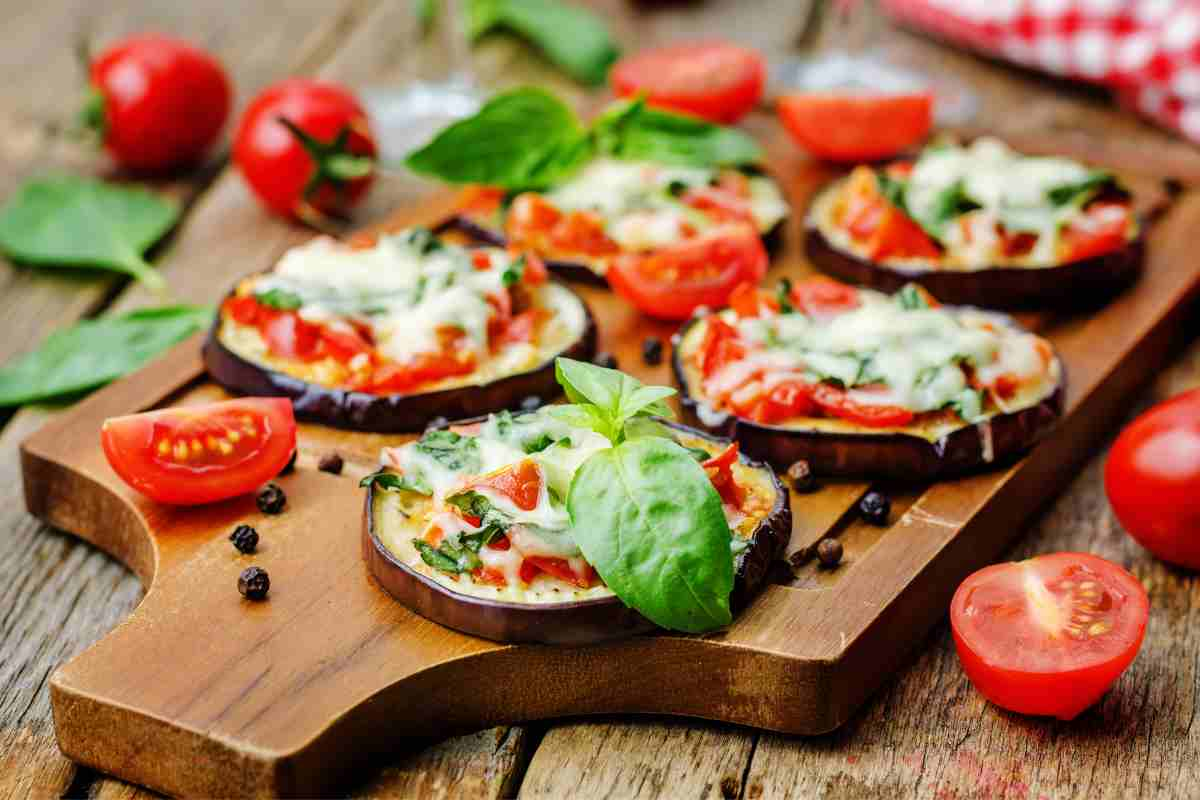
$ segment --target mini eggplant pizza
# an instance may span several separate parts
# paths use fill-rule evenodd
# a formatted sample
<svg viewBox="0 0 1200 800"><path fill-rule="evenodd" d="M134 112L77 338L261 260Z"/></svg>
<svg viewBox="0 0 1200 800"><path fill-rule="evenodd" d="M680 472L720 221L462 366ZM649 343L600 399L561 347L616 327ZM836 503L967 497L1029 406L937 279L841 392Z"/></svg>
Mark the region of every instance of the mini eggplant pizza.
<svg viewBox="0 0 1200 800"><path fill-rule="evenodd" d="M982 138L968 145L938 144L926 148L915 160L899 161L880 167L860 166L816 195L806 222L806 250L819 268L837 277L885 291L895 291L908 282L918 282L944 302L1004 308L1093 303L1105 299L1136 278L1142 264L1141 223L1132 210L1131 197L1112 174L1066 158L1021 155L996 139Z"/></svg>
<svg viewBox="0 0 1200 800"><path fill-rule="evenodd" d="M563 285L550 281L540 259L495 248L465 248L441 241L425 229L415 228L350 245L323 236L286 252L273 270L244 278L223 303L203 351L207 367L216 382L237 393L291 397L297 417L356 430L386 432L421 430L432 418L478 414L515 406L528 397L548 398L557 394L552 361L560 354L589 359L595 350L595 327L585 302Z"/></svg>
<svg viewBox="0 0 1200 800"><path fill-rule="evenodd" d="M660 627L699 633L724 626L761 584L791 533L789 496L770 469L740 456L737 444L658 419L666 387L644 387L626 376L611 379L631 391L603 397L605 379L622 373L560 359L579 379L567 395L580 402L516 414L505 412L427 432L419 441L383 450L381 470L368 477L363 549L372 573L390 594L426 617L453 628L495 640L576 643L615 638ZM601 402L617 398L614 405L592 404L582 393Z"/></svg>
<svg viewBox="0 0 1200 800"><path fill-rule="evenodd" d="M925 480L968 471L1018 455L1038 440L1061 415L1065 380L1063 364L1047 341L1025 330L1005 315L969 307L940 306L923 288L911 283L893 296L821 278L790 285L785 281L775 293L745 285L735 292L730 309L692 320L678 335L673 364L685 407L705 429L735 438L746 452L781 469L802 458L819 474L844 477Z"/></svg>

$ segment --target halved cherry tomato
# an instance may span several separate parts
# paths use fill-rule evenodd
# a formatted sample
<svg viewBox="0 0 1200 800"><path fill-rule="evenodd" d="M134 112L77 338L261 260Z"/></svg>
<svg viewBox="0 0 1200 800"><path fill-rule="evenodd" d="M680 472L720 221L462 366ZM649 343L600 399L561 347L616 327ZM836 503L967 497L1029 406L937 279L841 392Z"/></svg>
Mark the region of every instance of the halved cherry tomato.
<svg viewBox="0 0 1200 800"><path fill-rule="evenodd" d="M950 616L955 643L963 668L977 689L994 704L1014 712L1071 719L1096 702L1133 660L1140 648L1148 618L1149 602L1145 591L1135 577L1117 565L1087 553L1056 553L1018 562L993 565L972 574L960 586L951 601Z"/></svg>
<svg viewBox="0 0 1200 800"><path fill-rule="evenodd" d="M852 172L844 187L842 199L844 206L840 222L853 238L866 246L868 256L873 259L914 257L935 258L941 253L936 244L915 221L885 198L879 188L878 179L873 170L861 165Z"/></svg>
<svg viewBox="0 0 1200 800"><path fill-rule="evenodd" d="M742 504L744 495L742 487L738 485L732 471L732 465L738 461L738 442L731 442L722 452L704 461L701 465L723 502L736 508L740 508Z"/></svg>
<svg viewBox="0 0 1200 800"><path fill-rule="evenodd" d="M900 95L865 94L829 92L798 94L780 98L777 105L778 114L797 144L819 158L840 162L874 161L892 156L924 139L931 128L933 100L931 93Z"/></svg>
<svg viewBox="0 0 1200 800"><path fill-rule="evenodd" d="M529 584L539 572L543 572L554 577L582 588L587 588L592 584L595 574L590 565L586 565L582 574L575 572L567 560L559 557L533 556L526 556L523 561L519 573L522 582Z"/></svg>
<svg viewBox="0 0 1200 800"><path fill-rule="evenodd" d="M681 111L722 123L735 122L753 108L763 94L766 72L764 59L756 52L729 42L707 41L678 44L643 51L619 61L611 70L610 79L615 92L620 96L646 95L650 105Z"/></svg>
<svg viewBox="0 0 1200 800"><path fill-rule="evenodd" d="M108 462L129 486L158 502L181 505L208 503L245 494L277 475L288 462L296 446L296 426L290 400L279 398L242 398L237 400L166 409L107 419L101 427L101 443Z"/></svg>
<svg viewBox="0 0 1200 800"><path fill-rule="evenodd" d="M542 473L537 464L530 459L525 459L490 475L472 482L473 487L488 488L508 498L520 509L530 511L537 507L542 485Z"/></svg>
<svg viewBox="0 0 1200 800"><path fill-rule="evenodd" d="M790 293L791 301L796 310L808 315L837 314L857 308L861 303L857 288L830 279L818 277L794 283Z"/></svg>
<svg viewBox="0 0 1200 800"><path fill-rule="evenodd" d="M715 308L725 306L734 288L744 281L758 283L767 273L768 257L756 230L748 224L719 225L701 236L645 254L625 254L614 259L607 273L607 278L614 289L645 313L656 318L676 320L685 319L701 306Z"/></svg>
<svg viewBox="0 0 1200 800"><path fill-rule="evenodd" d="M1118 519L1131 536L1161 559L1192 569L1200 569L1200 389L1194 389L1156 405L1129 424L1118 437L1109 454L1105 467L1105 487L1109 501Z"/></svg>
<svg viewBox="0 0 1200 800"><path fill-rule="evenodd" d="M1130 219L1130 209L1123 204L1096 202L1087 208L1085 217L1062 231L1062 244L1065 254L1064 258L1067 262L1081 260L1109 253L1123 246L1126 242Z"/></svg>

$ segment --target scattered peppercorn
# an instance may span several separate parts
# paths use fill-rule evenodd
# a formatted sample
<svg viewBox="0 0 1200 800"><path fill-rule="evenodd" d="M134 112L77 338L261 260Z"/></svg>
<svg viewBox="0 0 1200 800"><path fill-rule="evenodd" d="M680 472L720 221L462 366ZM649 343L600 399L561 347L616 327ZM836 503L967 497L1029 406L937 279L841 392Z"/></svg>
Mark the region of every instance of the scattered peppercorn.
<svg viewBox="0 0 1200 800"><path fill-rule="evenodd" d="M816 491L819 487L808 462L804 460L797 460L788 469L786 475L794 490L800 493L810 493Z"/></svg>
<svg viewBox="0 0 1200 800"><path fill-rule="evenodd" d="M238 591L247 599L257 601L265 600L270 588L270 579L268 573L260 567L252 566L242 571L238 579Z"/></svg>
<svg viewBox="0 0 1200 800"><path fill-rule="evenodd" d="M259 489L256 496L257 507L265 514L278 514L282 512L286 503L286 495L278 485L273 483L269 483Z"/></svg>
<svg viewBox="0 0 1200 800"><path fill-rule="evenodd" d="M523 399L520 404L520 409L529 412L538 410L543 404L542 397L535 395L530 395Z"/></svg>
<svg viewBox="0 0 1200 800"><path fill-rule="evenodd" d="M436 416L429 420L426 427L426 431L438 430L444 428L449 424L449 420L443 416Z"/></svg>
<svg viewBox="0 0 1200 800"><path fill-rule="evenodd" d="M253 527L244 524L240 524L235 527L229 538L235 548L240 552L244 554L255 553L259 539L259 535Z"/></svg>
<svg viewBox="0 0 1200 800"><path fill-rule="evenodd" d="M290 474L294 471L298 454L298 449L293 449L291 456L286 465L282 468L278 474L278 476L284 476Z"/></svg>
<svg viewBox="0 0 1200 800"><path fill-rule="evenodd" d="M642 356L645 363L652 366L661 364L663 355L663 343L661 339L657 337L648 337L643 341L642 352Z"/></svg>
<svg viewBox="0 0 1200 800"><path fill-rule="evenodd" d="M618 369L618 363L616 358L613 354L606 352L602 352L595 357L594 364L603 367L611 369Z"/></svg>
<svg viewBox="0 0 1200 800"><path fill-rule="evenodd" d="M890 499L885 495L876 491L870 491L859 501L859 509L861 517L868 523L879 526L887 526L891 508Z"/></svg>
<svg viewBox="0 0 1200 800"><path fill-rule="evenodd" d="M843 555L843 547L840 541L835 538L827 538L820 541L817 547L817 557L821 565L826 568L833 568L839 564Z"/></svg>
<svg viewBox="0 0 1200 800"><path fill-rule="evenodd" d="M329 452L321 457L318 463L318 470L336 475L340 475L344 465L344 459L336 452Z"/></svg>

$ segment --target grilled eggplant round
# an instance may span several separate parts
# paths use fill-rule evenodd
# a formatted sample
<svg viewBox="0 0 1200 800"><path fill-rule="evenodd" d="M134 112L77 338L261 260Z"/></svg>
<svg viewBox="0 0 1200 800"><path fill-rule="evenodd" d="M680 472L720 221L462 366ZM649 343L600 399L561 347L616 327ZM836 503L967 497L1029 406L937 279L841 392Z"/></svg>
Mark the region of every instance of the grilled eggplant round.
<svg viewBox="0 0 1200 800"><path fill-rule="evenodd" d="M363 555L369 570L385 591L410 609L435 622L465 633L497 641L555 644L585 644L627 637L656 630L656 626L601 586L588 590L593 596L583 599L553 602L524 602L479 596L453 588L429 570L419 569L386 545L382 529L384 515L379 505L386 493L372 484L366 493L362 530ZM735 560L735 583L729 602L735 614L744 608L767 580L772 563L781 556L791 536L792 518L789 493L769 466L741 456L740 463L754 473L756 482L774 494L768 510L745 539L747 545ZM717 454L729 442L677 423L667 423L687 446L698 446ZM485 421L485 416L453 423L455 428Z"/></svg>

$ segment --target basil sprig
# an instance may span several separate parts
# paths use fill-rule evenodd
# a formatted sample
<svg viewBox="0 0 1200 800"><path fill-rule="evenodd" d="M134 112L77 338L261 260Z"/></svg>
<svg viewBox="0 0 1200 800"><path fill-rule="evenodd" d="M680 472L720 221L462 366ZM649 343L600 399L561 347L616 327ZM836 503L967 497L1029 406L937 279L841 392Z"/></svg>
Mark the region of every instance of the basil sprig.
<svg viewBox="0 0 1200 800"><path fill-rule="evenodd" d="M591 455L572 478L567 500L573 536L586 559L621 600L661 627L691 633L710 631L731 622L729 599L735 575L730 532L720 498L694 454L671 439L651 418L672 415L663 400L675 391L666 387L646 386L624 373L560 357L556 362L556 375L572 405L550 407L549 412L594 429L608 437L614 446Z"/></svg>
<svg viewBox="0 0 1200 800"><path fill-rule="evenodd" d="M517 34L539 49L547 58L577 80L590 85L602 85L605 81L609 68L619 55L619 50L603 20L596 13L580 6L555 0L471 0L467 7L471 38L476 39L494 30L506 30Z"/></svg>
<svg viewBox="0 0 1200 800"><path fill-rule="evenodd" d="M755 140L739 130L649 107L641 100L618 102L600 115L589 130L566 104L545 90L528 87L515 89L495 96L475 115L450 125L423 147L409 154L405 162L412 171L451 183L492 185L514 192L545 189L564 181L591 159L599 155L698 167L730 167L751 165L761 161L762 152Z"/></svg>

